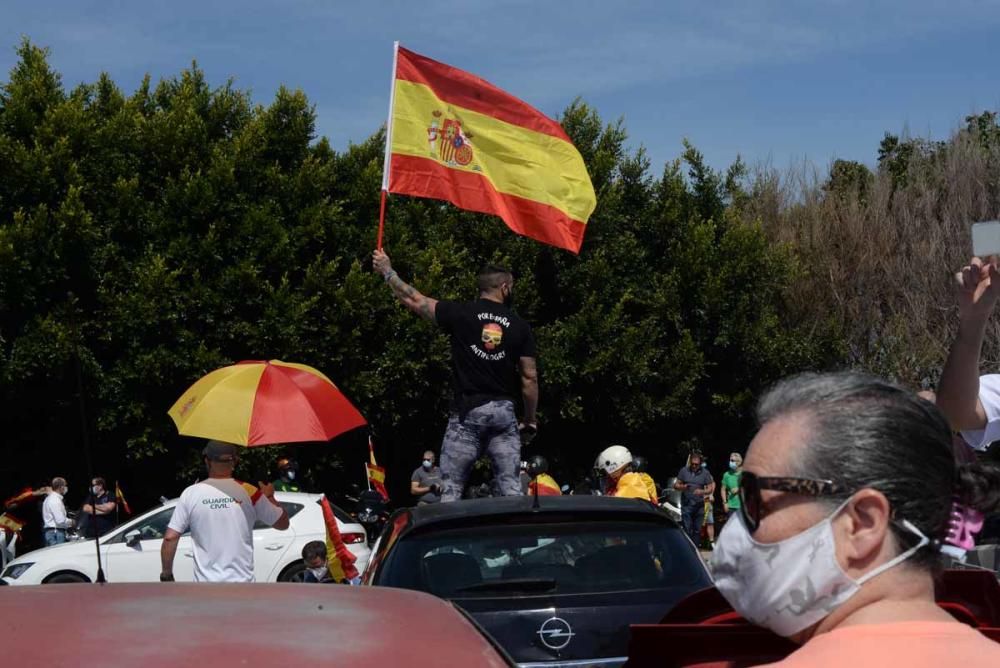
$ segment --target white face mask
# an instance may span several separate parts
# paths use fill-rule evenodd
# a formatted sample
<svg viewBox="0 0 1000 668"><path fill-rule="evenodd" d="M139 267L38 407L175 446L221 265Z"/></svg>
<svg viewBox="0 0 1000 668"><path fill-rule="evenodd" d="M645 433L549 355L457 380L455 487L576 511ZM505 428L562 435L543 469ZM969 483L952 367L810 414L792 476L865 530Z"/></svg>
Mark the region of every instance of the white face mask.
<svg viewBox="0 0 1000 668"><path fill-rule="evenodd" d="M836 558L832 520L846 506L846 500L829 516L809 529L780 542L765 544L753 540L740 514L727 522L715 547L711 564L716 587L737 612L753 623L770 629L784 637L791 636L819 622L858 592L863 584L880 573L904 561L928 543L929 539L907 520L902 521L903 527L921 538L918 544L856 580L851 579L841 568Z"/></svg>
<svg viewBox="0 0 1000 668"><path fill-rule="evenodd" d="M321 582L325 580L328 576L327 566L321 566L323 567L311 568L307 569L315 578Z"/></svg>
<svg viewBox="0 0 1000 668"><path fill-rule="evenodd" d="M288 480L293 481L295 478L295 472L294 470L290 470L285 473L288 479Z"/></svg>

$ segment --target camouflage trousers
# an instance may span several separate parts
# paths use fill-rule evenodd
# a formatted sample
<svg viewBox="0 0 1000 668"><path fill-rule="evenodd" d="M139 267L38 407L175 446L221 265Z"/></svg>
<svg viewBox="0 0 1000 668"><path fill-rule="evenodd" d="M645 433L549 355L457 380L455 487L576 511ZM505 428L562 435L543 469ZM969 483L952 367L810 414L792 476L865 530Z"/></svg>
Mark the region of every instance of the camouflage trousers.
<svg viewBox="0 0 1000 668"><path fill-rule="evenodd" d="M521 442L513 402L506 400L488 402L469 411L464 420L460 420L458 413L451 414L441 448L440 465L443 482L442 502L460 500L472 465L485 453L491 457L495 486L502 496L522 495L519 477Z"/></svg>

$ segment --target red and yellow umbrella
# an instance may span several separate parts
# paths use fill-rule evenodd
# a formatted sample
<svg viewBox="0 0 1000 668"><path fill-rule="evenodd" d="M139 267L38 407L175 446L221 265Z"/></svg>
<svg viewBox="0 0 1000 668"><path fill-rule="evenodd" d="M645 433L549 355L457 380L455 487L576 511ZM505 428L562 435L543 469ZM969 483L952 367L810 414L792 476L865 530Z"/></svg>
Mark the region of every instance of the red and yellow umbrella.
<svg viewBox="0 0 1000 668"><path fill-rule="evenodd" d="M328 440L342 433L366 424L366 420L329 378L314 368L305 365L272 360L268 361L245 361L213 371L195 382L175 403L168 412L180 434L217 440L250 447L282 443Z"/></svg>

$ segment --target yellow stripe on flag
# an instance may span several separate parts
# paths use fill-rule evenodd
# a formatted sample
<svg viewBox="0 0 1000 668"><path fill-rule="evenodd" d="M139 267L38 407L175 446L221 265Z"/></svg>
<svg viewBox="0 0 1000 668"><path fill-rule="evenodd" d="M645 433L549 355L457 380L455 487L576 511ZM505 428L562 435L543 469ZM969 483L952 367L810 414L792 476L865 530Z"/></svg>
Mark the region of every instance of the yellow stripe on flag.
<svg viewBox="0 0 1000 668"><path fill-rule="evenodd" d="M542 203L558 209L574 220L585 223L596 206L596 197L582 158L573 145L554 136L538 132L444 102L427 85L396 79L395 84L391 153L433 159L448 167L485 176L499 192ZM437 136L433 149L429 136L429 129L436 119L458 119L472 149L472 161L467 165L450 164L442 160L438 144L446 139ZM440 112L440 117L433 116L435 111Z"/></svg>
<svg viewBox="0 0 1000 668"><path fill-rule="evenodd" d="M374 482L385 483L385 474L384 470L380 467L368 466L368 478Z"/></svg>
<svg viewBox="0 0 1000 668"><path fill-rule="evenodd" d="M205 438L218 440L230 443L246 445L249 437L249 428L255 392L266 366L262 364L232 365L211 373L200 379L185 392L168 412L177 425L179 431L197 432ZM227 420L220 420L216 417L224 412L227 416ZM227 427L227 425L239 425L239 427ZM194 409L203 406L201 410Z"/></svg>

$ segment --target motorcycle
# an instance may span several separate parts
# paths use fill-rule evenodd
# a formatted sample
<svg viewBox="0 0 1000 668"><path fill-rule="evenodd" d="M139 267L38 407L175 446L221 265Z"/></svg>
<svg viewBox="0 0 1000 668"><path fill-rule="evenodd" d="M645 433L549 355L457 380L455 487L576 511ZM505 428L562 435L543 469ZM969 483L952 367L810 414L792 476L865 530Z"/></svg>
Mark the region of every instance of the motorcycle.
<svg viewBox="0 0 1000 668"><path fill-rule="evenodd" d="M358 494L356 508L353 514L359 523L363 525L366 531L368 544L370 548L380 534L388 519L390 514L386 503L380 493L375 490L365 490Z"/></svg>

